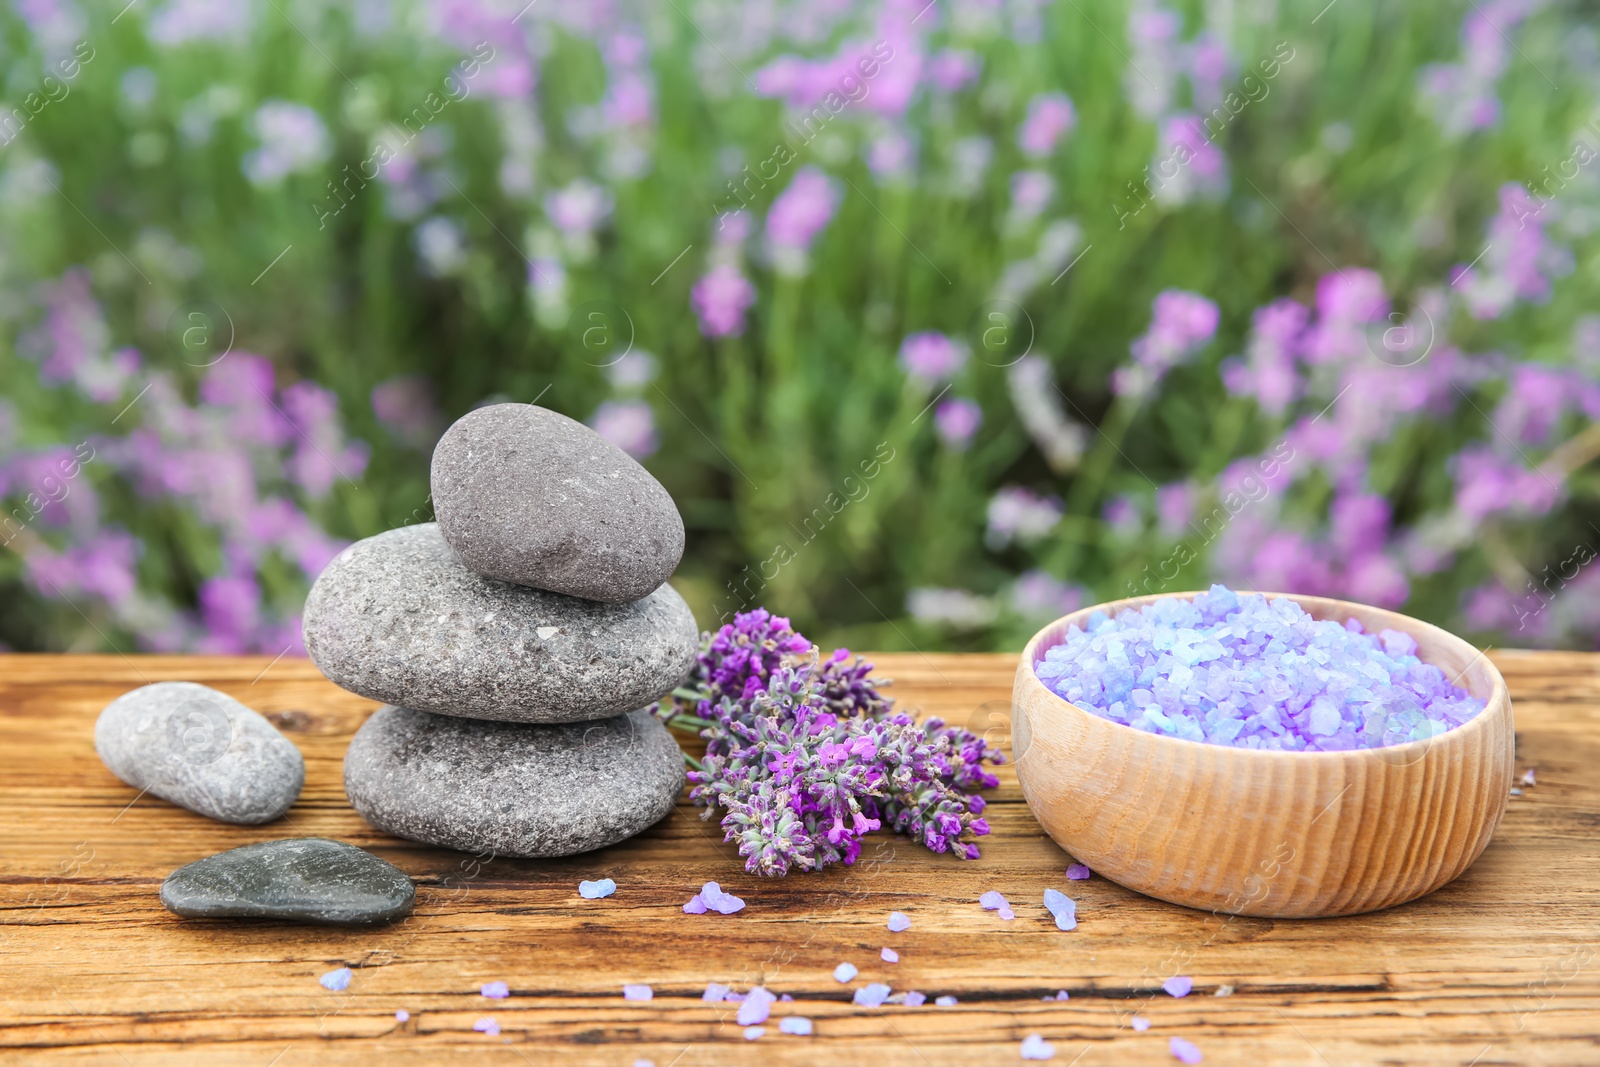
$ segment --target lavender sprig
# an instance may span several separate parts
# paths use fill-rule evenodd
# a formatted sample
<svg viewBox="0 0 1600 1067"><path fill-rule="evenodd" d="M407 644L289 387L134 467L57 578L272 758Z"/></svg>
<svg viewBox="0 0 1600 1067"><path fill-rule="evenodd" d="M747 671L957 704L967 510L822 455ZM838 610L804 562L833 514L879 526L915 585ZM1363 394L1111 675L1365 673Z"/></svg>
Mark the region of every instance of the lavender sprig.
<svg viewBox="0 0 1600 1067"><path fill-rule="evenodd" d="M907 714L894 713L869 663L841 648L826 659L783 618L758 609L703 637L702 650L688 683L655 710L670 726L697 731L707 742L706 758L689 773L692 802L705 807L707 819L720 804L726 841L736 843L750 873L774 875L856 861L865 835L886 826L906 834L932 850L977 859L979 846L966 838L988 834L983 798L975 791L999 784L982 764L1003 762L1004 756L969 731L932 718L920 725Z"/></svg>

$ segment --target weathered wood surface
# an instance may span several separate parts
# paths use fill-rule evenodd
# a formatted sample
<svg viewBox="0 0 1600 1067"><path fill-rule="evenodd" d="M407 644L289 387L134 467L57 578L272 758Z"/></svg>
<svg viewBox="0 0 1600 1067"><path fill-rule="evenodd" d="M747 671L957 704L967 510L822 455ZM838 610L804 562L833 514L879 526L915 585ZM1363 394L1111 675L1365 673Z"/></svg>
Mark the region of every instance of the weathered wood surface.
<svg viewBox="0 0 1600 1067"><path fill-rule="evenodd" d="M1515 800L1488 850L1460 879L1422 900L1377 914L1309 922L1218 917L1141 897L1099 878L1067 885L1064 854L1038 830L1008 770L988 809L994 831L979 862L954 862L884 835L855 868L764 882L745 875L732 849L686 805L636 840L570 861L489 861L392 839L367 827L345 802L339 765L347 740L374 704L335 689L302 660L3 656L0 667L0 1064L433 1064L459 1061L576 1065L860 1064L881 1067L1019 1063L1019 1042L1034 1032L1054 1043L1058 1065L1171 1064L1169 1037L1193 1040L1211 1064L1598 1064L1600 1051L1600 655L1495 652L1512 691L1518 730L1517 773L1536 766L1539 783ZM135 792L115 779L93 754L91 727L99 708L129 687L170 678L210 683L274 718L306 754L307 788L287 819L257 829L221 825ZM156 887L170 870L199 856L252 841L295 835L326 835L373 849L419 881L416 913L388 929L359 931L181 920L160 908ZM1004 736L1013 656L881 656L902 703ZM730 1005L701 1002L711 980L743 989L760 980L797 1003L779 1005L765 1037L747 1044ZM860 978L929 994L926 1007L857 1008L831 971L842 960L857 964ZM738 915L683 916L680 905L710 879L749 901ZM1052 884L1079 899L1079 929L1057 932L1039 902ZM1018 917L1007 924L975 903L991 887L1009 895ZM776 1019L791 1012L815 1019L814 1037L778 1034ZM582 901L579 879L615 877L614 898ZM355 969L344 994L322 990L317 976L343 964ZM1178 1001L1158 989L1170 974L1192 975L1196 991ZM483 1000L478 987L497 978L512 987L509 1000ZM623 983L651 983L653 1002L624 1002ZM892 936L883 925L893 908L912 916L912 929ZM485 1015L499 1022L498 1037L472 1029ZM1154 1023L1146 1034L1130 1028L1134 1010ZM901 951L898 965L878 959L884 944ZM937 994L958 996L957 1007L934 1007Z"/></svg>

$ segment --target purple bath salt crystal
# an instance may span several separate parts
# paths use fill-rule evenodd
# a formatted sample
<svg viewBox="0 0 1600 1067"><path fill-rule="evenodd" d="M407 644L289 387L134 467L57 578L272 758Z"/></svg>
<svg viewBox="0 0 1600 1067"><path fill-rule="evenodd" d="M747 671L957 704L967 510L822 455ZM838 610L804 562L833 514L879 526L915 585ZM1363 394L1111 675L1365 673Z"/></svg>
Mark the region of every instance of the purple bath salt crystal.
<svg viewBox="0 0 1600 1067"><path fill-rule="evenodd" d="M833 974L834 979L841 983L847 983L853 980L859 972L857 967L847 962L842 962L834 969Z"/></svg>
<svg viewBox="0 0 1600 1067"><path fill-rule="evenodd" d="M790 1016L782 1019L779 1024L779 1029L782 1033L800 1036L810 1036L813 1031L813 1024L811 1019L803 1016Z"/></svg>
<svg viewBox="0 0 1600 1067"><path fill-rule="evenodd" d="M1027 1060L1048 1060L1054 1057L1055 1051L1053 1045L1045 1041L1040 1034L1030 1034L1022 1041L1020 1050L1021 1058Z"/></svg>
<svg viewBox="0 0 1600 1067"><path fill-rule="evenodd" d="M722 914L729 914L742 910L745 906L745 902L741 898L724 892L717 882L708 882L703 887L699 895L705 906Z"/></svg>
<svg viewBox="0 0 1600 1067"><path fill-rule="evenodd" d="M926 995L914 990L907 992L904 996L904 1004L909 1007L922 1006L926 1001Z"/></svg>
<svg viewBox="0 0 1600 1067"><path fill-rule="evenodd" d="M715 982L709 982L702 997L703 1002L721 1003L730 991L729 987Z"/></svg>
<svg viewBox="0 0 1600 1067"><path fill-rule="evenodd" d="M777 1001L777 997L760 985L751 989L738 1010L737 1021L740 1026L748 1026L765 1022L769 1018L771 1007Z"/></svg>
<svg viewBox="0 0 1600 1067"><path fill-rule="evenodd" d="M1059 891L1048 887L1043 896L1045 907L1055 919L1059 930L1068 931L1076 928L1076 902Z"/></svg>
<svg viewBox="0 0 1600 1067"><path fill-rule="evenodd" d="M901 912L895 911L891 913L887 926L891 932L901 932L907 929L911 926L911 920L907 915Z"/></svg>
<svg viewBox="0 0 1600 1067"><path fill-rule="evenodd" d="M616 882L609 878L597 880L586 880L580 881L579 891L581 896L586 899L597 899L607 897L615 893L616 889Z"/></svg>
<svg viewBox="0 0 1600 1067"><path fill-rule="evenodd" d="M893 949L885 946L881 951L881 957L885 962L894 963L898 963L900 958L898 952Z"/></svg>
<svg viewBox="0 0 1600 1067"><path fill-rule="evenodd" d="M1176 999L1187 996L1191 991L1193 986L1193 980L1187 976L1175 976L1166 980L1162 986L1163 990Z"/></svg>
<svg viewBox="0 0 1600 1067"><path fill-rule="evenodd" d="M1356 621L1314 620L1293 600L1238 593L1218 584L1191 601L1169 596L1113 617L1095 611L1082 627L1074 626L1034 664L1037 675L1057 695L1098 716L1151 733L1205 743L1284 751L1341 751L1422 741L1466 722L1482 711L1486 703L1452 684L1441 669L1418 659L1415 638L1392 629L1369 635Z"/></svg>
<svg viewBox="0 0 1600 1067"><path fill-rule="evenodd" d="M1200 1064L1204 1058L1197 1046L1193 1043L1180 1037L1172 1037L1169 1042L1169 1049L1174 1058L1185 1064Z"/></svg>
<svg viewBox="0 0 1600 1067"><path fill-rule="evenodd" d="M492 1036L496 1036L500 1034L500 1028L496 1020L492 1017L482 1017L474 1023L474 1030Z"/></svg>
<svg viewBox="0 0 1600 1067"><path fill-rule="evenodd" d="M687 902L682 907L683 912L689 914L704 914L708 910L706 903L700 894L696 894Z"/></svg>
<svg viewBox="0 0 1600 1067"><path fill-rule="evenodd" d="M626 1001L646 1002L653 999L653 988L647 984L628 984L623 986L623 996Z"/></svg>
<svg viewBox="0 0 1600 1067"><path fill-rule="evenodd" d="M746 999L746 994L729 991L724 995L723 999L728 1002L741 1003Z"/></svg>
<svg viewBox="0 0 1600 1067"><path fill-rule="evenodd" d="M880 1007L885 1003L891 992L891 987L881 983L871 983L866 986L856 990L852 1001L857 1005L872 1007Z"/></svg>
<svg viewBox="0 0 1600 1067"><path fill-rule="evenodd" d="M1131 1024L1134 1030L1138 1032L1144 1032L1149 1030L1152 1022L1147 1018L1136 1014L1131 1020Z"/></svg>
<svg viewBox="0 0 1600 1067"><path fill-rule="evenodd" d="M958 1002L957 998L952 995L946 995L935 998L935 1003L937 1006L944 1007L956 1006Z"/></svg>
<svg viewBox="0 0 1600 1067"><path fill-rule="evenodd" d="M480 990L480 995L486 998L495 999L503 999L509 997L509 989L507 983L503 981L495 981L482 984Z"/></svg>
<svg viewBox="0 0 1600 1067"><path fill-rule="evenodd" d="M979 899L980 906L986 910L995 910L1008 907L1008 903L1005 897L997 891L991 890L981 895Z"/></svg>
<svg viewBox="0 0 1600 1067"><path fill-rule="evenodd" d="M997 914L999 918L1005 921L1011 921L1015 919L1015 912L1008 906L1002 906L997 909Z"/></svg>
<svg viewBox="0 0 1600 1067"><path fill-rule="evenodd" d="M319 980L320 984L329 991L342 991L346 989L351 981L352 973L348 967L343 967L324 973Z"/></svg>
<svg viewBox="0 0 1600 1067"><path fill-rule="evenodd" d="M1070 880L1085 880L1091 877L1092 872L1090 868L1083 864L1075 862L1069 865L1066 870L1066 877Z"/></svg>
<svg viewBox="0 0 1600 1067"><path fill-rule="evenodd" d="M1529 768L1522 777L1522 783L1527 786L1531 787L1536 785L1536 773L1535 768Z"/></svg>
<svg viewBox="0 0 1600 1067"><path fill-rule="evenodd" d="M395 1012L395 1018L397 1022L403 1023L409 1020L410 1014L406 1009L400 1009Z"/></svg>
<svg viewBox="0 0 1600 1067"><path fill-rule="evenodd" d="M1058 991L1054 999L1058 1001L1065 1001L1070 999L1070 993L1066 990L1058 990Z"/></svg>
<svg viewBox="0 0 1600 1067"><path fill-rule="evenodd" d="M765 1035L767 1028L757 1025L754 1025L744 1028L743 1035L746 1041L751 1041L757 1040Z"/></svg>

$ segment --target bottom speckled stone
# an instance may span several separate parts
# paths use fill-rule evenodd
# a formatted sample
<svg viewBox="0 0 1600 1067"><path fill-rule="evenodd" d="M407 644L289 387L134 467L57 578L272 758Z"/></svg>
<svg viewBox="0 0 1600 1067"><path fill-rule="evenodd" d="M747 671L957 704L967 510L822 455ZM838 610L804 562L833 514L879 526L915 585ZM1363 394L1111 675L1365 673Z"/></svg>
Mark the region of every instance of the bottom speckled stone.
<svg viewBox="0 0 1600 1067"><path fill-rule="evenodd" d="M176 914L193 918L264 918L339 925L360 925L391 921L410 912L416 891L406 873L376 856L352 845L323 838L295 838L252 844L203 858L172 871L160 889L161 903Z"/></svg>
<svg viewBox="0 0 1600 1067"><path fill-rule="evenodd" d="M551 725L476 720L387 706L372 715L352 739L344 764L346 792L354 808L375 827L410 840L477 853L513 857L558 857L604 847L636 834L670 813L686 779L682 751L664 726L646 710L594 721Z"/></svg>

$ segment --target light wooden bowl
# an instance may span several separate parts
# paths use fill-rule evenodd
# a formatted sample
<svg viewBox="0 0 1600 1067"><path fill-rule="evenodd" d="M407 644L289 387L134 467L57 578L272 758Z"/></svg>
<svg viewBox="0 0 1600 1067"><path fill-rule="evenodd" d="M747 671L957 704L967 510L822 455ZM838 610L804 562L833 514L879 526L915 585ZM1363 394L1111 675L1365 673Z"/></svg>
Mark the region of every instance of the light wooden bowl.
<svg viewBox="0 0 1600 1067"><path fill-rule="evenodd" d="M1503 814L1513 775L1513 717L1505 683L1496 668L1474 646L1434 626L1386 610L1325 598L1267 593L1268 598L1287 596L1317 619L1358 619L1369 632L1393 628L1414 637L1419 656L1488 704L1475 719L1424 742L1343 752L1279 752L1236 748L1155 735L1096 716L1052 693L1034 673L1037 660L1092 613L1142 606L1160 597L1131 598L1074 612L1039 632L1023 651L1014 687L1012 735L1016 771L1031 810L1053 840L1094 871L1136 891L1181 905L1233 914L1270 917L1313 917L1355 914L1390 907L1429 893L1460 875L1485 849Z"/></svg>

